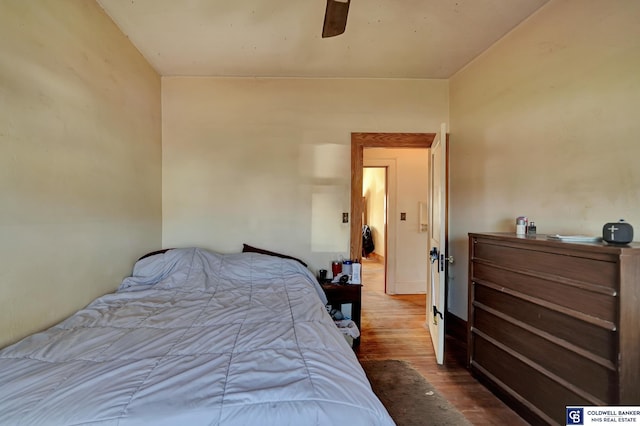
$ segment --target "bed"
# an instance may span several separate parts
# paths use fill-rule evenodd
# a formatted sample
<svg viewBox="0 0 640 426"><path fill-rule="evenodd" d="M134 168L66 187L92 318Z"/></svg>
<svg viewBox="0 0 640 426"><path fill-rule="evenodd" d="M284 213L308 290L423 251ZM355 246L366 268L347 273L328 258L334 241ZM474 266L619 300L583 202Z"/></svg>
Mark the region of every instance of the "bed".
<svg viewBox="0 0 640 426"><path fill-rule="evenodd" d="M333 425L394 425L393 421L374 393L354 353L336 327L325 308L326 299L315 277L297 261L256 253L220 254L196 248L171 250L141 259L135 264L132 276L125 279L115 293L103 296L52 328L28 337L0 351L0 424L23 425Z"/></svg>

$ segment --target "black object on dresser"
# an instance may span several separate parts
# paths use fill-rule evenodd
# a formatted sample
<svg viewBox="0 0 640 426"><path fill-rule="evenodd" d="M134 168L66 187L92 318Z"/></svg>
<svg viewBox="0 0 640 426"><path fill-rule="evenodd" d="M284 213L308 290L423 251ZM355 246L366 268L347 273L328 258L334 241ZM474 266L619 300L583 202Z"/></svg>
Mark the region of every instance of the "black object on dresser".
<svg viewBox="0 0 640 426"><path fill-rule="evenodd" d="M343 304L352 304L351 317L362 334L361 323L361 294L362 284L342 284L322 283L321 285L328 299L328 303L334 307L339 307ZM353 344L354 348L360 344L360 337L356 339L355 338Z"/></svg>
<svg viewBox="0 0 640 426"><path fill-rule="evenodd" d="M469 233L468 365L473 375L533 424L565 424L565 406L640 405L640 244L618 247L600 243L575 243L547 240L544 235L530 236L496 233Z"/></svg>

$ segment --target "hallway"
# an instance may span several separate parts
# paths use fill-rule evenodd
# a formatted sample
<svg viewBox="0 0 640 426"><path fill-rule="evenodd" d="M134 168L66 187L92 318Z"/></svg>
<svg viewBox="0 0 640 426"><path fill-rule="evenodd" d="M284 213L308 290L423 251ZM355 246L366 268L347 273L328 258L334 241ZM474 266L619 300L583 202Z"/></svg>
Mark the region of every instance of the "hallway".
<svg viewBox="0 0 640 426"><path fill-rule="evenodd" d="M358 349L358 358L362 360L381 359L394 359L407 361L417 370L444 396L475 425L486 425L507 424L511 426L528 424L472 377L465 367L466 361L465 348L448 336L446 340L445 364L441 366L436 364L435 356L429 334L425 325L426 299L425 295L402 295L390 296L384 294L384 265L374 260L363 259L362 290L362 332L361 343Z"/></svg>

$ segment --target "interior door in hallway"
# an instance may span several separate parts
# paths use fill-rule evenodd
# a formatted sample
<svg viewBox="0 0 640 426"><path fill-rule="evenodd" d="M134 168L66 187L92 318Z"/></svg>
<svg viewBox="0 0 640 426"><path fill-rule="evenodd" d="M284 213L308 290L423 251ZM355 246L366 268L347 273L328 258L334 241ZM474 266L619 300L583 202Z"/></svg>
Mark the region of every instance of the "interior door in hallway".
<svg viewBox="0 0 640 426"><path fill-rule="evenodd" d="M369 248L365 243L363 230L363 256L367 256L371 259L384 264L382 277L383 283L383 291L387 291L386 285L387 281L387 271L386 262L388 250L387 249L387 236L389 235L387 231L388 185L388 169L391 168L392 174L395 174L395 169L393 164L388 161L373 161L369 162L365 161L363 171L363 224L368 226L370 231ZM363 262L363 267L368 264ZM393 275L391 277L393 282Z"/></svg>

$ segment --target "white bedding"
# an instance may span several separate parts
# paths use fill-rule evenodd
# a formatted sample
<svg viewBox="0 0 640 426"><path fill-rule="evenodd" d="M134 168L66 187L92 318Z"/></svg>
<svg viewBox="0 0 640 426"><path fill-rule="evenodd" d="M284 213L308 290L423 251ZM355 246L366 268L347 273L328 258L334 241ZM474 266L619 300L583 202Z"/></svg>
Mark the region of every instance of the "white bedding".
<svg viewBox="0 0 640 426"><path fill-rule="evenodd" d="M0 424L19 425L308 425L392 425L393 421L371 390L369 383L353 352L325 310L322 290L308 270L295 261L253 253L222 255L199 249L176 249L137 262L132 277L125 279L117 292L97 299L85 308L54 327L25 339L0 351Z"/></svg>

